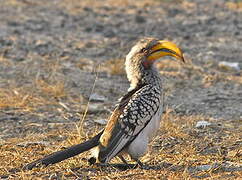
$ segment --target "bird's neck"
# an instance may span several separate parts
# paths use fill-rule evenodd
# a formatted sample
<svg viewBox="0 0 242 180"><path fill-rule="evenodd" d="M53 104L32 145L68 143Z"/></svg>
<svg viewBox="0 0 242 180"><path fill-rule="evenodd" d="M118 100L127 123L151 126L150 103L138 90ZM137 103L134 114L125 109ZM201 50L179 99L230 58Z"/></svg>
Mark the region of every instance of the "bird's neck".
<svg viewBox="0 0 242 180"><path fill-rule="evenodd" d="M137 66L126 66L126 71L128 80L130 81L130 86L129 91L136 88L136 87L148 84L151 84L157 86L161 86L161 78L159 73L155 67L155 66L152 65L149 69L146 69L141 65Z"/></svg>

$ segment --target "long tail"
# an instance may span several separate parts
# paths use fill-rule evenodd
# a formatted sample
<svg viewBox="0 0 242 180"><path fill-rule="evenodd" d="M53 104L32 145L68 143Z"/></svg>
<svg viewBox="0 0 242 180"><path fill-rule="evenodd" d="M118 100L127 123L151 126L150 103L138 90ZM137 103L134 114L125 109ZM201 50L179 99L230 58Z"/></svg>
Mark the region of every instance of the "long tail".
<svg viewBox="0 0 242 180"><path fill-rule="evenodd" d="M35 167L46 166L60 162L71 157L73 157L83 152L87 151L96 146L98 146L99 142L99 140L103 132L102 130L101 132L89 140L83 143L75 145L72 146L63 150L55 152L41 159L35 161L24 166L23 169L26 170L30 170L34 168Z"/></svg>

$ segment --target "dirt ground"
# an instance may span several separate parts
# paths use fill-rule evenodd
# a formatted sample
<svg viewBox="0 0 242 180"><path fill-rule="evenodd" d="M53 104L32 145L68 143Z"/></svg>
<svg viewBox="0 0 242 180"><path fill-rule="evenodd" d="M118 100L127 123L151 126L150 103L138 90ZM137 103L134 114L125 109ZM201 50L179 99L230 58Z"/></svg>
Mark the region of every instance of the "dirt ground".
<svg viewBox="0 0 242 180"><path fill-rule="evenodd" d="M211 1L207 0L144 0L137 1L125 0L79 0L0 0L0 178L5 179L135 179L199 179L203 178L220 179L239 179L242 175L242 38L242 1L228 0ZM115 104L120 97L125 94L129 86L123 67L125 56L138 39L145 36L154 37L170 40L178 44L185 51L186 64L180 64L175 61L166 58L156 64L164 80L165 98L165 111L161 127L157 138L151 143L149 153L141 160L149 165L150 169L129 169L124 171L116 168L108 167L89 166L86 160L88 152L55 165L46 168L15 172L20 167L47 154L61 149L88 139L102 129ZM202 127L195 127L199 121L206 121L209 125ZM228 63L239 63L235 68L222 64L224 61ZM113 163L120 162L115 159Z"/></svg>

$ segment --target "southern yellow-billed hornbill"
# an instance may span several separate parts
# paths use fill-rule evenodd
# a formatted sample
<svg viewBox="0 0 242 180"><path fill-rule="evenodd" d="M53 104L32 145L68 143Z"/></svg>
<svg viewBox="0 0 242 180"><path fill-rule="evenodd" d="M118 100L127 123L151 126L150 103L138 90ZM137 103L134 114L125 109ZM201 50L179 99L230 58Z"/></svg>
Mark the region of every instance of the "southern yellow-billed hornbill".
<svg viewBox="0 0 242 180"><path fill-rule="evenodd" d="M90 149L95 148L91 162L95 162L108 163L113 157L118 156L125 162L127 161L121 155L125 153L129 154L131 158L135 160L140 164L139 158L145 154L149 142L159 128L163 110L163 97L162 80L157 70L154 65L154 62L164 56L172 56L179 60L184 62L183 53L174 43L167 41L160 40L152 38L144 38L137 42L137 43L131 50L126 57L125 67L128 79L130 82L130 87L126 95L122 97L112 114L104 130L94 137L83 143L73 146L61 151L56 152L41 159L31 163L25 166L24 169L31 169L40 165L46 165L53 164L74 156Z"/></svg>

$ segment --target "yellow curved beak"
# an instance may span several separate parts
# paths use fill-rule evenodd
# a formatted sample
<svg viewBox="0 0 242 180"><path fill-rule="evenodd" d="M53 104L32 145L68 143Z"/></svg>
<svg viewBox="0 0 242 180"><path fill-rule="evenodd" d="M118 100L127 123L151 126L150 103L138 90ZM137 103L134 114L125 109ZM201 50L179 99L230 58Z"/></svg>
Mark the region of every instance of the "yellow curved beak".
<svg viewBox="0 0 242 180"><path fill-rule="evenodd" d="M157 44L152 47L150 52L147 58L149 61L153 61L158 59L164 56L172 56L179 60L182 60L180 61L185 62L182 51L181 50L177 45L169 41L160 40Z"/></svg>

